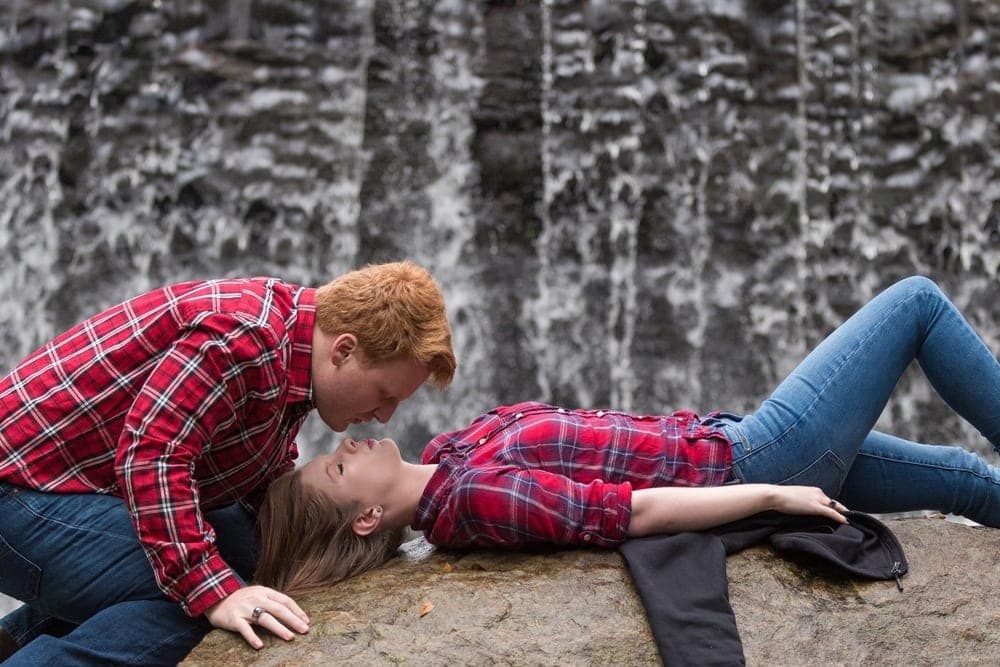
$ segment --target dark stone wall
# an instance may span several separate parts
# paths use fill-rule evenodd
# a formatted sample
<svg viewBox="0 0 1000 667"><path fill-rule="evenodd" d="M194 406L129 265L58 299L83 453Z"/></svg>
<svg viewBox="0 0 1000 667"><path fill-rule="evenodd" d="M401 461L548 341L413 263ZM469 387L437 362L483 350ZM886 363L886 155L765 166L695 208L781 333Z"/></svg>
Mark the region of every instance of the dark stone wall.
<svg viewBox="0 0 1000 667"><path fill-rule="evenodd" d="M428 434L460 425L494 404L531 398L649 412L677 409L748 411L829 330L881 288L907 273L930 274L954 297L995 351L1000 349L1000 50L1000 6L991 0L896 2L869 0L466 1L462 0L12 0L0 6L0 360L7 368L49 336L106 305L164 282L211 275L270 274L315 285L365 262L408 257L431 267L446 291L461 363L456 383L443 397L424 389L387 428L414 457ZM915 372L904 379L880 426L905 436L987 450L984 441L950 413ZM325 447L332 437L313 424L306 439Z"/></svg>

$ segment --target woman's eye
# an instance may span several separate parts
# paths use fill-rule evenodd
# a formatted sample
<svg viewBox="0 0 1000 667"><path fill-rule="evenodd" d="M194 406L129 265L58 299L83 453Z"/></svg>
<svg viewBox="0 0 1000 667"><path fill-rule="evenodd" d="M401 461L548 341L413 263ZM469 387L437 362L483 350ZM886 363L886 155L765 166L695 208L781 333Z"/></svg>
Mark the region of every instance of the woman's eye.
<svg viewBox="0 0 1000 667"><path fill-rule="evenodd" d="M341 463L337 463L337 468L340 475L343 475L343 464Z"/></svg>

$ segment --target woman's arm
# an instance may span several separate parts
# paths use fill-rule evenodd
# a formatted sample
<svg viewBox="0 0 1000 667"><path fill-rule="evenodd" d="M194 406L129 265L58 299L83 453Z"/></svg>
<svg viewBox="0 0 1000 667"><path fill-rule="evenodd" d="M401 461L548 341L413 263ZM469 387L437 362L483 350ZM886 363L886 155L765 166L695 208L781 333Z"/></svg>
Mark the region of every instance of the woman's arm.
<svg viewBox="0 0 1000 667"><path fill-rule="evenodd" d="M637 490L632 492L632 512L627 532L630 537L707 529L769 510L792 514L805 514L821 516L843 523L848 522L841 512L847 509L839 503L831 506L831 500L821 489L814 487L759 484L740 484L715 487L662 487Z"/></svg>

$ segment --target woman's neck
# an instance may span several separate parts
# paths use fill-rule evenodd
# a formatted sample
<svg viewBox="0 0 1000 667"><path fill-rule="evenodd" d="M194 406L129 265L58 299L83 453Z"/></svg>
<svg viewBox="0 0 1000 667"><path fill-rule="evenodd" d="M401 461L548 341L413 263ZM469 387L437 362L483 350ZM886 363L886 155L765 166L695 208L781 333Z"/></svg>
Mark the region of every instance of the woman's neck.
<svg viewBox="0 0 1000 667"><path fill-rule="evenodd" d="M399 527L410 526L414 521L417 508L422 497L424 490L437 468L437 464L415 464L404 462L400 480L398 509L391 518L392 525Z"/></svg>

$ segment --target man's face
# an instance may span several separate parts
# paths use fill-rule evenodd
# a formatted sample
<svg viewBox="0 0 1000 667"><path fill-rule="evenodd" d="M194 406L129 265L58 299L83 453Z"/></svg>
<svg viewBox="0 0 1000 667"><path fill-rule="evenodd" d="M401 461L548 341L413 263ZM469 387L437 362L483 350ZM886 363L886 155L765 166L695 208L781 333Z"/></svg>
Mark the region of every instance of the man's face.
<svg viewBox="0 0 1000 667"><path fill-rule="evenodd" d="M401 401L410 397L429 377L429 370L426 365L411 359L398 359L370 366L361 351L356 350L338 365L326 368L320 377L314 377L314 401L319 415L328 426L336 431L344 431L351 424L377 420L381 423L388 422Z"/></svg>
<svg viewBox="0 0 1000 667"><path fill-rule="evenodd" d="M304 486L311 491L318 492L335 504L341 507L357 505L362 509L387 502L392 496L392 489L398 485L402 459L397 444L391 439L356 441L346 437L332 453L317 457L301 468L301 479Z"/></svg>

